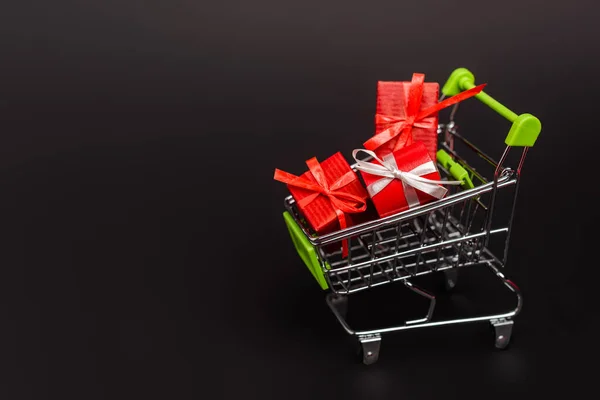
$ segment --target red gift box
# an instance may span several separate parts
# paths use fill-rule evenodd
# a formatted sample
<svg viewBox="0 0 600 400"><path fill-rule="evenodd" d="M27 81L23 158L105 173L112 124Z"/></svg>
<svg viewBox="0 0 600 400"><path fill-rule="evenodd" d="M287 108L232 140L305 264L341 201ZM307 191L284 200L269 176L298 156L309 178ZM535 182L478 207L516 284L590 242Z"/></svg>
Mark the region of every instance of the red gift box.
<svg viewBox="0 0 600 400"><path fill-rule="evenodd" d="M460 181L442 181L439 173L424 144L420 142L416 142L400 149L388 154L381 159L373 152L360 149L354 150L353 155L357 162L356 168L360 171L372 201L380 217L385 217L444 197L448 191L440 184L460 184ZM373 161L369 162L359 160L355 157L359 151L365 152L374 157Z"/></svg>
<svg viewBox="0 0 600 400"><path fill-rule="evenodd" d="M332 232L353 225L351 214L360 213L366 210L368 194L356 175L340 152L319 163L315 157L306 161L309 170L300 176L296 176L280 170L276 169L274 179L287 184L288 189L295 200L300 211L312 228L320 235ZM343 255L347 254L347 243L343 241Z"/></svg>
<svg viewBox="0 0 600 400"><path fill-rule="evenodd" d="M381 158L414 142L420 142L424 144L433 160L436 158L437 144L438 111L473 96L482 91L485 85L478 86L438 103L439 91L438 83L425 83L423 74L414 73L411 82L378 82L377 103L375 122L376 126L375 135L364 144L365 148L373 151Z"/></svg>

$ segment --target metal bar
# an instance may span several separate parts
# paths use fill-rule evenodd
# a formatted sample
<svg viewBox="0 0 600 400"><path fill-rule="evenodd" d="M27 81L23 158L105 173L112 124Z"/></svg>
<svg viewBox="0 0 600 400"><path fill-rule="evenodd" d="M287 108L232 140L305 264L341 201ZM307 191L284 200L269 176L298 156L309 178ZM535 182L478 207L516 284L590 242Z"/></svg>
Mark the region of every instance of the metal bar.
<svg viewBox="0 0 600 400"><path fill-rule="evenodd" d="M517 171L518 176L520 176L523 165L528 151L529 147L525 146L523 149L523 150L520 161L518 166Z"/></svg>
<svg viewBox="0 0 600 400"><path fill-rule="evenodd" d="M380 231L375 231L376 235L378 239L377 244L378 252L382 254L389 254L390 250L389 246L382 244L384 240L383 239L382 232ZM393 280L393 276L388 275L387 270L382 263L377 263L378 268L380 269L390 282L394 281ZM390 260L386 263L391 267L393 272L393 264ZM394 252L391 253L394 254Z"/></svg>
<svg viewBox="0 0 600 400"><path fill-rule="evenodd" d="M378 243L378 245L382 245L391 243L396 241L396 240L395 236L394 238L386 239ZM412 233L405 236L404 237L405 239L409 239L414 237L417 235L414 233ZM371 247L369 244L368 248L370 249Z"/></svg>
<svg viewBox="0 0 600 400"><path fill-rule="evenodd" d="M372 236L371 257L371 261L369 267L369 273L370 271L369 278L369 286L371 286L373 274L374 260L376 259L374 251L375 250L376 238L376 231L373 231Z"/></svg>
<svg viewBox="0 0 600 400"><path fill-rule="evenodd" d="M390 260L395 257L404 257L410 255L415 254L420 251L437 249L439 247L447 246L463 241L469 240L483 236L487 233L483 232L475 234L440 242L433 245L428 246L421 248L415 248L399 254L394 254L382 257L376 260L378 262L382 262ZM359 268L363 267L368 266L371 261L366 261L351 266L343 267L339 268L334 271L328 271L331 272L341 272L353 267ZM494 234L507 231L507 228L500 228L491 231L492 234Z"/></svg>
<svg viewBox="0 0 600 400"><path fill-rule="evenodd" d="M481 321L488 321L493 319L508 318L513 317L518 314L514 311L508 313L500 314L489 315L485 316L468 318L451 320L432 322L425 323L421 324L409 325L394 327L387 328L378 330L366 331L358 331L350 334L363 335L378 333L385 333L404 330L426 327L442 326L447 325L465 323Z"/></svg>
<svg viewBox="0 0 600 400"><path fill-rule="evenodd" d="M406 270L415 266L416 262L404 264L403 268L406 272ZM437 258L431 258L424 261L425 264L433 264L437 262ZM418 276L433 272L429 270L426 270L410 276ZM456 255L452 256L444 256L444 261L452 260L457 259ZM331 274L334 275L341 275L346 271L340 271L339 273L336 271L332 271ZM358 281L362 279L358 277L354 277L356 278L351 278L351 281ZM450 245L445 248L449 249L455 246ZM490 261L498 261L494 258L490 258ZM385 269L386 273L390 271L392 267L389 269ZM424 252L425 254L429 254L433 251ZM356 270L360 273L360 269L365 267L361 267ZM374 275L381 274L374 271ZM406 276L411 275L407 273ZM482 262L486 260L482 260ZM351 268L355 268L354 266Z"/></svg>
<svg viewBox="0 0 600 400"><path fill-rule="evenodd" d="M347 241L348 251L347 260L348 264L352 264L352 236L349 236Z"/></svg>
<svg viewBox="0 0 600 400"><path fill-rule="evenodd" d="M438 252L449 249L454 248L454 254L457 254L454 257L442 255L439 259L435 257L431 257L427 259L424 258L424 263L427 267L430 264L434 264L438 263L441 258L445 263L449 259L454 259L454 261L458 261L458 250L455 244L449 244L445 246L440 248L439 248ZM411 268L415 268L417 261L410 263L403 263L401 259L396 256L395 258L402 264L401 268L407 271ZM435 249L427 248L420 253L424 256L429 256L437 250ZM342 274L345 270L333 270L328 273L333 274ZM480 251L476 250L474 251L472 250L467 252L469 256ZM367 265L357 267L352 265L352 268L358 268L358 272L359 271L367 266ZM499 263L502 263L495 258L491 258ZM414 276L419 275L419 274L410 273ZM389 262L390 268L393 268ZM388 269L385 270L387 273Z"/></svg>
<svg viewBox="0 0 600 400"><path fill-rule="evenodd" d="M465 145L476 153L482 158L495 167L498 164L493 158L483 151L470 141L457 132L454 125L449 129L449 131L453 139L456 138L463 142ZM460 158L456 152L453 146L452 148L446 148L465 163L464 159Z"/></svg>
<svg viewBox="0 0 600 400"><path fill-rule="evenodd" d="M418 276L427 274L433 271L432 269L423 271L419 273L412 275L406 272L407 269L415 266L415 262L411 263L404 264L403 270L404 270L406 274L403 278L410 276ZM366 281L363 276L361 272L360 273L361 268L357 268L357 273L361 276L347 279L349 280L344 280L344 282ZM432 258L425 260L425 264L433 264L438 262L437 258ZM345 270L338 273L335 271L333 271L329 274L339 276L345 274ZM445 256L443 261L451 261L457 256ZM392 267L389 269L385 269L385 273L390 272ZM382 273L374 272L374 276L380 275ZM493 258L490 258L490 261L497 261ZM448 246L446 249L453 247L454 246ZM432 252L427 252L424 254L428 254ZM485 261L483 259L480 263ZM442 268L438 270L444 270Z"/></svg>
<svg viewBox="0 0 600 400"><path fill-rule="evenodd" d="M512 208L508 223L508 227L507 236L505 240L504 252L503 257L503 264L506 265L507 261L510 238L513 223L516 210L516 203L518 192L519 187L521 170L528 151L529 147L524 147L522 153L519 164L517 170L517 180L514 191Z"/></svg>
<svg viewBox="0 0 600 400"><path fill-rule="evenodd" d="M387 217L374 221L361 224L315 238L307 236L312 245L323 245L338 241L349 235L355 235L365 233L378 228L395 223L408 220L436 209L445 207L492 190L492 182L491 182L477 188L461 192L438 201L421 206ZM500 188L514 184L516 180L509 180L509 177L502 175L498 181L498 188Z"/></svg>
<svg viewBox="0 0 600 400"><path fill-rule="evenodd" d="M421 289L405 279L404 283L409 289L418 294L429 299L430 301L430 305L426 317L420 319L407 321L404 323L407 325L413 324L417 324L430 321L436 304L435 296L422 289Z"/></svg>
<svg viewBox="0 0 600 400"><path fill-rule="evenodd" d="M487 212L488 211L488 207L483 204L480 199L481 198L478 198L474 200L483 210Z"/></svg>
<svg viewBox="0 0 600 400"><path fill-rule="evenodd" d="M501 168L507 157L510 151L511 147L507 146L504 152L494 173L493 189L491 195L490 206L486 218L486 227L485 231L487 232L484 242L483 247L487 247L489 244L489 232L491 228L492 220L494 209L496 195L497 193L499 176Z"/></svg>
<svg viewBox="0 0 600 400"><path fill-rule="evenodd" d="M444 241L446 238L446 233L450 208L451 207L446 207L445 209L441 232L440 235L440 241ZM438 249L438 264L442 254L442 250L440 249L442 248Z"/></svg>
<svg viewBox="0 0 600 400"><path fill-rule="evenodd" d="M468 203L468 200L464 200L462 203L462 205L458 220L458 224L460 227L464 227L463 220L464 213ZM462 231L461 232L462 234Z"/></svg>
<svg viewBox="0 0 600 400"><path fill-rule="evenodd" d="M335 275L338 281L340 286L347 292L349 289L344 283L344 282L339 275L335 274L337 275ZM326 274L329 276L332 274ZM349 283L350 283L349 279L348 282ZM330 286L333 287L333 285ZM349 272L348 273L349 275Z"/></svg>
<svg viewBox="0 0 600 400"><path fill-rule="evenodd" d="M344 238L348 235L355 235L368 232L372 229L379 228L393 223L405 221L426 213L437 208L441 208L461 201L467 198L476 196L480 194L489 192L492 188L492 183L486 183L486 184L476 188L463 191L447 197L441 200L408 210L398 214L361 224L319 237L313 237L299 221L296 211L293 206L295 202L292 196L286 197L284 205L299 225L306 236L313 245L318 245L327 244ZM498 181L498 187L503 187L513 185L516 181L508 179L511 177L503 174Z"/></svg>
<svg viewBox="0 0 600 400"><path fill-rule="evenodd" d="M314 237L309 233L304 225L300 222L294 206L295 202L292 196L287 196L284 202L284 206L290 213L308 239L311 244L318 246L328 244L342 239L348 236L362 234L381 227L392 224L409 220L416 216L424 214L436 209L445 207L459 202L467 198L476 196L488 192L492 190L492 183L487 183L481 186L454 194L438 201L421 206L390 216L373 221L360 224L335 232L318 237ZM511 180L508 175L501 175L498 181L498 187L501 188L515 184L515 179Z"/></svg>
<svg viewBox="0 0 600 400"><path fill-rule="evenodd" d="M507 279L489 262L485 263L495 272L496 276L502 280L506 287L514 293L517 297L517 305L512 311L500 314L487 315L483 316L450 320L439 321L397 326L375 330L363 331L355 331L350 328L345 319L339 312L333 303L332 299L335 294L330 292L326 297L326 302L346 332L351 335L368 335L385 333L397 331L427 327L441 326L464 323L483 321L487 321L504 318L511 318L519 314L522 308L522 296L519 288L511 281Z"/></svg>
<svg viewBox="0 0 600 400"><path fill-rule="evenodd" d="M481 204L481 202L477 201L476 203L475 201L475 206L473 212L472 212L470 220L466 228L467 233L468 232L471 232L472 225L474 220L475 220L475 216L479 208L479 204Z"/></svg>
<svg viewBox="0 0 600 400"><path fill-rule="evenodd" d="M454 119L459 107L459 103L456 103L452 108L449 118L451 122L454 122Z"/></svg>
<svg viewBox="0 0 600 400"><path fill-rule="evenodd" d="M471 266L480 265L487 262L494 262L497 260L491 259L479 259L481 260L457 263L450 265L446 265L437 269L438 272L444 271L450 269L454 269L466 267ZM348 290L340 291L333 291L340 294L351 294L385 284L389 283L388 279L375 283L371 286L364 284L357 286L352 286L352 288ZM413 276L408 274L394 278L391 282L401 281L409 278L421 276L429 274L433 272L433 269L429 270L423 271ZM358 278L352 278L351 282L345 282L349 285L356 281L361 280ZM455 257L454 256L454 260L450 260L449 262L455 261L459 258ZM375 273L374 276L382 275L380 273ZM437 260L433 259L430 261L433 262ZM409 264L412 266L413 264Z"/></svg>
<svg viewBox="0 0 600 400"><path fill-rule="evenodd" d="M400 241L402 234L402 225L397 223L396 228L396 233L395 250L396 255L399 251ZM394 271L397 277L400 277L400 274L398 270L398 262L402 263L401 267L404 268L404 264L398 257L394 257Z"/></svg>
<svg viewBox="0 0 600 400"><path fill-rule="evenodd" d="M431 214L431 212L423 216L424 220L423 221L423 225L419 241L419 247L422 248L424 247L428 226L429 218ZM418 272L419 267L419 263L422 259L422 254L420 251L418 254L417 252L417 257L415 269L415 273Z"/></svg>

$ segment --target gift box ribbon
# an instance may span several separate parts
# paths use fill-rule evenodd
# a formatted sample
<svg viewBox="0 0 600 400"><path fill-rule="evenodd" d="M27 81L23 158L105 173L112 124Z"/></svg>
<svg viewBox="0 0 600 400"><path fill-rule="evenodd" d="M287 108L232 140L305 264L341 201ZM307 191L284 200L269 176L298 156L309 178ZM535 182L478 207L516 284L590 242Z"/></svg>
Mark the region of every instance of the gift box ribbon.
<svg viewBox="0 0 600 400"><path fill-rule="evenodd" d="M310 171L317 183L314 183L303 177L294 175L278 169L275 170L274 179L287 184L315 192L297 202L299 207L304 207L314 201L318 196L323 195L328 198L336 214L341 229L345 229L347 225L345 213L357 213L365 211L367 207L366 201L360 197L343 191L343 187L358 179L352 169L336 180L333 184L329 185L325 177L322 167L315 157L305 161ZM348 253L348 248L347 241L342 241L342 256L346 257Z"/></svg>
<svg viewBox="0 0 600 400"><path fill-rule="evenodd" d="M410 85L408 98L404 117L395 115L376 114L376 123L391 123L393 124L381 132L376 134L370 139L364 143L364 147L369 150L374 150L394 138L398 137L393 152L412 143L412 127L425 128L437 128L432 122L424 119L443 109L476 95L482 91L486 84L480 85L451 97L419 112L423 93L424 78L424 74L414 73Z"/></svg>
<svg viewBox="0 0 600 400"><path fill-rule="evenodd" d="M380 192L395 179L399 179L402 183L404 191L404 195L409 207L412 208L420 205L416 190L419 190L432 196L438 199L444 198L448 190L440 185L460 185L463 181L448 181L432 180L421 176L438 171L434 163L430 161L420 165L410 171L403 171L399 170L395 159L392 152L384 157L383 160L379 159L374 152L362 149L355 149L352 154L356 162L355 168L366 173L382 177L368 186L367 190L371 198ZM361 151L371 156L382 164L381 165L357 159L357 154Z"/></svg>

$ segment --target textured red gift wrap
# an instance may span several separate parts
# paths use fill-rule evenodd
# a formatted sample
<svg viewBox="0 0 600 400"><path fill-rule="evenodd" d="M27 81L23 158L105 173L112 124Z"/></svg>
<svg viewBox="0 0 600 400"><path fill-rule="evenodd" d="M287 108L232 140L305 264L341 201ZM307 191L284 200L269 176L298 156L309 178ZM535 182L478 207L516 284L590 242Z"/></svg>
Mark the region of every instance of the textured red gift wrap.
<svg viewBox="0 0 600 400"><path fill-rule="evenodd" d="M320 235L333 232L341 228L336 210L327 196L323 195L318 195L306 205L302 205L303 201L310 196L315 196L315 191L288 184L287 187L298 206L300 212L314 231ZM369 197L365 189L362 185L358 177L352 170L342 153L338 152L320 163L324 177L329 186L333 185L335 182L349 172L354 174L354 179L349 183L340 188L339 190L359 198L365 203ZM311 171L307 171L299 177L313 184L318 185L318 183ZM352 213L344 212L347 227L355 224L355 219L361 221Z"/></svg>
<svg viewBox="0 0 600 400"><path fill-rule="evenodd" d="M439 83L424 82L424 74L414 73L411 82L378 82L377 97L377 104L375 120L375 135L364 143L365 149L372 151L381 158L414 142L419 142L423 143L432 159L436 159L437 143L438 111L476 95L482 91L486 84L480 85L439 102Z"/></svg>
<svg viewBox="0 0 600 400"><path fill-rule="evenodd" d="M373 204L378 214L381 218L404 211L410 208L405 196L403 183L398 179L394 179L382 190L371 198ZM408 172L419 166L428 162L433 161L423 143L416 142L392 153L399 170ZM361 175L366 186L368 186L381 179L381 176L371 174L361 171ZM425 204L437 199L436 198L419 190L415 190L420 204ZM438 171L422 175L423 178L434 180L442 180ZM382 165L376 160L371 160L373 164Z"/></svg>
<svg viewBox="0 0 600 400"><path fill-rule="evenodd" d="M375 135L379 134L392 126L394 121L386 116L392 116L402 118L407 118L408 104L411 82L395 82L379 81L377 89L377 96L375 124ZM422 119L419 124L413 125L411 132L392 139L373 151L381 158L394 151L394 147L401 141L403 147L417 141L423 143L434 160L437 149L437 141L438 111L431 115ZM439 93L439 84L434 82L424 82L421 101L417 111L420 112L438 103Z"/></svg>

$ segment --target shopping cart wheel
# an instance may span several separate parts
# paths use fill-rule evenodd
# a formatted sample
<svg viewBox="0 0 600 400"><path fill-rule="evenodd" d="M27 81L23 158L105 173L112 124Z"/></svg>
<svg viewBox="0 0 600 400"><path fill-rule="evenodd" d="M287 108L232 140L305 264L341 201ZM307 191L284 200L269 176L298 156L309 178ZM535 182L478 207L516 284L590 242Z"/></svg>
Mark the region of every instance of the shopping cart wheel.
<svg viewBox="0 0 600 400"><path fill-rule="evenodd" d="M495 335L495 347L499 349L505 349L509 344L511 337L514 321L505 319L499 319L495 320L491 320L490 322L494 329Z"/></svg>
<svg viewBox="0 0 600 400"><path fill-rule="evenodd" d="M381 336L378 334L371 335L359 336L359 340L360 344L358 353L362 360L365 365L369 365L373 364L378 361L379 354L381 341Z"/></svg>
<svg viewBox="0 0 600 400"><path fill-rule="evenodd" d="M451 290L456 286L458 275L458 269L456 268L450 268L452 269L447 269L443 271L445 276L445 286L446 290Z"/></svg>

